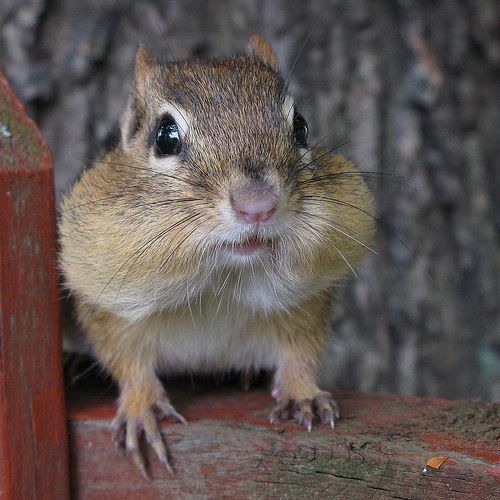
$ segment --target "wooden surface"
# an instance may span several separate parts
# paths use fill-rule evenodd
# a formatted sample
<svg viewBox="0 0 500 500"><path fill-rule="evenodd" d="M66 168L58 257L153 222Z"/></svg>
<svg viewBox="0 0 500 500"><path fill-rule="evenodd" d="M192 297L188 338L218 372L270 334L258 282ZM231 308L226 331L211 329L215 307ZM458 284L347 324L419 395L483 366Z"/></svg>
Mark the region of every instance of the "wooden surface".
<svg viewBox="0 0 500 500"><path fill-rule="evenodd" d="M115 409L113 396L97 396L87 392L70 394L68 409L70 436L72 493L74 499L169 498L310 498L496 499L500 497L500 406L478 400L452 401L340 392L335 393L342 415L335 429L315 427L310 434L293 423L285 425L271 425L267 419L274 403L267 390L259 389L246 393L237 387L216 387L203 385L194 389L187 384L169 392L178 411L186 417L188 424L166 423L162 429L171 454L175 475L169 475L147 449L153 480L146 482L130 460L114 450L108 428ZM447 456L447 461L437 470L425 464L434 456Z"/></svg>
<svg viewBox="0 0 500 500"><path fill-rule="evenodd" d="M66 424L62 381L56 258L55 218L51 156L47 145L0 73L0 499L66 499L69 495Z"/></svg>

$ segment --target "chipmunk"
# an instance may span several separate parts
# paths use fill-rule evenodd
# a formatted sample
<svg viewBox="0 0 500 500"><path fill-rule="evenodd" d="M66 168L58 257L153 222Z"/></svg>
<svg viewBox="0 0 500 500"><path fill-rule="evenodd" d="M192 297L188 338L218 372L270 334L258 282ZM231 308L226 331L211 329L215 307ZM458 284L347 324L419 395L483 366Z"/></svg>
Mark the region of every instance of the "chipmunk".
<svg viewBox="0 0 500 500"><path fill-rule="evenodd" d="M118 412L111 426L114 444L124 447L146 477L145 461L139 447L142 432L163 465L172 471L157 422L167 416L185 422L172 405L158 376L169 373L274 370L272 395L278 402L270 417L275 424L294 418L309 431L315 418L333 428L339 410L331 395L318 387L316 377L319 361L330 334L334 284L354 271L368 249L373 235L372 197L359 171L343 156L309 146L307 121L300 113L278 68L277 58L268 43L257 35L250 38L249 55L158 64L148 46L141 45L136 56L135 77L120 125L120 142L83 174L62 201L60 221L60 262L65 285L75 300L78 319L98 360L117 382L120 391Z"/></svg>

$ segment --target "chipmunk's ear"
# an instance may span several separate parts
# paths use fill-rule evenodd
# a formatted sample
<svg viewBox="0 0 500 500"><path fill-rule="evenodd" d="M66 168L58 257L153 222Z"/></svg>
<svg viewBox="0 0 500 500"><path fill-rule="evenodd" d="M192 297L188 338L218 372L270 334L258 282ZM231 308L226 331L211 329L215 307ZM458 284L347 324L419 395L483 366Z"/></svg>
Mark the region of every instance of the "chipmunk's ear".
<svg viewBox="0 0 500 500"><path fill-rule="evenodd" d="M148 46L144 44L140 44L136 57L135 66L135 84L139 87L145 84L147 85L150 81L152 77L156 63L155 59L151 50Z"/></svg>
<svg viewBox="0 0 500 500"><path fill-rule="evenodd" d="M122 117L120 125L122 143L124 150L129 149L141 126L144 116L145 109L143 103L149 93L149 89L155 70L156 63L152 52L148 46L141 44L136 55L135 70L135 78L129 96L126 109Z"/></svg>
<svg viewBox="0 0 500 500"><path fill-rule="evenodd" d="M251 35L249 42L249 51L251 55L261 60L271 68L276 71L279 70L278 66L278 62L275 54L268 42L258 35Z"/></svg>

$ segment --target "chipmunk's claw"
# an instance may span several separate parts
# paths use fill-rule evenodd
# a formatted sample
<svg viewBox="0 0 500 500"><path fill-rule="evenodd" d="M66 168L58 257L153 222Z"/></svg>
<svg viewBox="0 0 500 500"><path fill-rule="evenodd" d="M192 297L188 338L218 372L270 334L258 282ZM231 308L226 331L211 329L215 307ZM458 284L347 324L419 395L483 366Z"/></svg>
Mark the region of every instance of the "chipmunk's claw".
<svg viewBox="0 0 500 500"><path fill-rule="evenodd" d="M164 420L168 418L173 418L177 420L187 426L187 422L183 416L177 412L173 406L167 398L159 398L152 407L159 421Z"/></svg>
<svg viewBox="0 0 500 500"><path fill-rule="evenodd" d="M278 402L278 404L271 414L270 419L271 423L282 423L292 417L296 419L300 425L304 426L309 431L311 431L315 415L318 417L322 425L329 425L333 430L335 419L339 419L339 412L337 404L328 392L322 392L310 399L305 399L298 401L291 399L285 399Z"/></svg>
<svg viewBox="0 0 500 500"><path fill-rule="evenodd" d="M146 466L145 458L140 449L140 437L143 431L147 441L153 449L158 459L169 473L173 474L174 472L169 462L167 449L160 432L158 422L168 417L172 417L184 424L188 423L174 408L166 397L158 399L141 417L136 418L128 416L124 410L120 409L111 426L112 437L116 449L125 449L126 453L131 457L145 479L151 479Z"/></svg>
<svg viewBox="0 0 500 500"><path fill-rule="evenodd" d="M123 412L119 412L115 418L112 422L111 426L111 430L112 438L114 446L117 451L123 450L125 449L126 433L127 428L125 415Z"/></svg>
<svg viewBox="0 0 500 500"><path fill-rule="evenodd" d="M270 418L270 422L274 424L286 422L284 421L288 420L291 416L291 410L293 402L289 399L285 399L278 402L278 404L272 412Z"/></svg>
<svg viewBox="0 0 500 500"><path fill-rule="evenodd" d="M127 425L126 452L132 457L133 461L139 469L142 475L146 480L151 479L146 469L146 465L144 457L140 450L139 445L139 439L140 431L133 428L138 426L133 424L135 419L132 419L132 421L129 420Z"/></svg>
<svg viewBox="0 0 500 500"><path fill-rule="evenodd" d="M324 393L316 397L313 401L313 405L315 406L317 414L318 414L322 425L330 425L333 430L335 424L335 420L340 417L339 409L337 403L333 399L329 393Z"/></svg>
<svg viewBox="0 0 500 500"><path fill-rule="evenodd" d="M313 414L312 399L305 399L292 405L293 412L292 415L298 421L299 425L303 426L310 432L312 428L313 420Z"/></svg>

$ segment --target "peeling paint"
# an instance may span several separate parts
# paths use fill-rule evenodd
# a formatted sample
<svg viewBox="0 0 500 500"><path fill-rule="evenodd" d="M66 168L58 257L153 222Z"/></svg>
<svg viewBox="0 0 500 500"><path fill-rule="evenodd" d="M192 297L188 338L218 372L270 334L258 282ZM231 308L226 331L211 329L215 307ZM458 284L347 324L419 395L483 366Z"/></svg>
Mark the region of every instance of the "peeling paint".
<svg viewBox="0 0 500 500"><path fill-rule="evenodd" d="M8 128L4 125L0 123L0 134L5 137L8 138L12 137L12 134Z"/></svg>

